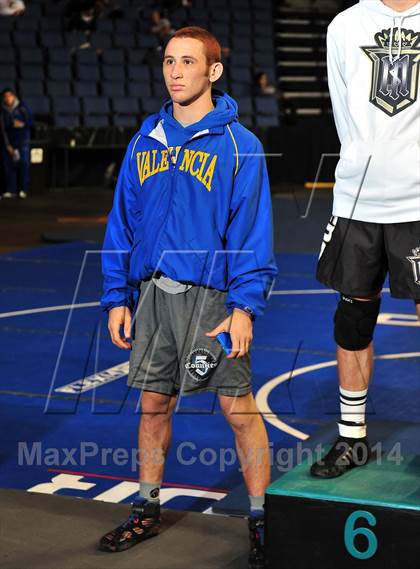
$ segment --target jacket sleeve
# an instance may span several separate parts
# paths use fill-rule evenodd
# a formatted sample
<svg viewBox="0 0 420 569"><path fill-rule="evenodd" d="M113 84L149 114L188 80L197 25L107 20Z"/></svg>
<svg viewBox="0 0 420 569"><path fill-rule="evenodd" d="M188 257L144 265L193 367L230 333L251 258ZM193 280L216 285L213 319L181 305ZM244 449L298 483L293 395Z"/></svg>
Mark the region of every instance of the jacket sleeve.
<svg viewBox="0 0 420 569"><path fill-rule="evenodd" d="M7 133L7 129L5 117L5 113L0 110L0 131L2 142L3 143L5 148L6 147L10 145L10 143L9 138Z"/></svg>
<svg viewBox="0 0 420 569"><path fill-rule="evenodd" d="M113 206L108 219L102 253L103 295L101 301L101 305L105 311L118 306L128 306L132 309L136 301L136 290L128 284L128 279L130 255L136 225L137 213L136 186L130 168L130 164L133 142L132 140L127 150L119 174L114 196Z"/></svg>
<svg viewBox="0 0 420 569"><path fill-rule="evenodd" d="M327 61L328 83L333 110L334 118L339 139L342 144L347 139L349 130L346 117L348 116L346 99L347 97L347 87L344 74L344 48L340 46L337 40L339 35L334 24L329 26L327 34ZM341 28L340 32L343 34L344 32Z"/></svg>
<svg viewBox="0 0 420 569"><path fill-rule="evenodd" d="M256 138L252 148L243 158L234 181L234 188L230 208L230 219L226 236L226 243L228 270L228 292L226 303L229 313L235 308L241 308L254 317L263 314L268 294L277 272L273 248L273 228L271 198L264 151L260 142Z"/></svg>

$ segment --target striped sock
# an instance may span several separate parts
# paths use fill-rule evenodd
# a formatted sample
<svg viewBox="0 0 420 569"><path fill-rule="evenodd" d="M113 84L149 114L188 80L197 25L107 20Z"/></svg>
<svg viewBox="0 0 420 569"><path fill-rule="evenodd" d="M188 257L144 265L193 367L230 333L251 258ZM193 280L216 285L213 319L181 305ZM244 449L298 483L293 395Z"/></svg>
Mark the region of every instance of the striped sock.
<svg viewBox="0 0 420 569"><path fill-rule="evenodd" d="M366 437L367 430L366 426L365 415L368 389L357 391L351 391L344 389L340 386L340 402L341 418L338 424L340 436L348 438L361 438Z"/></svg>

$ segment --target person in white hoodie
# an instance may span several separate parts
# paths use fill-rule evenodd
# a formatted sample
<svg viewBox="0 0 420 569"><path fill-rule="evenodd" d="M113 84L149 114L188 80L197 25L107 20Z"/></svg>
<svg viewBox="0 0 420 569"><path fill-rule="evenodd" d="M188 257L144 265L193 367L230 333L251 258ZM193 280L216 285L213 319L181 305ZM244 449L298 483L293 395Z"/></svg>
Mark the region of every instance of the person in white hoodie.
<svg viewBox="0 0 420 569"><path fill-rule="evenodd" d="M365 411L368 390L373 368L373 334L380 308L381 289L388 273L392 297L414 299L420 317L420 4L418 0L362 0L357 4L338 14L329 26L327 37L328 80L336 126L341 143L340 159L336 171L333 211L323 239L317 272L318 280L341 293L334 320L334 333L337 349L341 417L338 426L338 438L326 456L312 465L310 474L325 478L337 477L354 467L366 464L371 455L367 434Z"/></svg>

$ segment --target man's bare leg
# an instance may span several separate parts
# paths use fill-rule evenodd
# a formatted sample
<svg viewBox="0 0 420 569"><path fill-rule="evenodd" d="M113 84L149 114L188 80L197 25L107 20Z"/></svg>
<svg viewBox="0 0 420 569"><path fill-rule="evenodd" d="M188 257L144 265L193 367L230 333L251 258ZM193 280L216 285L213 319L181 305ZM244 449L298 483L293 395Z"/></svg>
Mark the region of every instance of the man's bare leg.
<svg viewBox="0 0 420 569"><path fill-rule="evenodd" d="M250 501L250 516L248 521L250 544L250 551L248 561L249 567L264 567L264 501L265 491L270 481L270 456L267 432L261 415L258 410L252 393L244 396L234 397L219 395L220 406L235 435L235 443Z"/></svg>
<svg viewBox="0 0 420 569"><path fill-rule="evenodd" d="M339 383L342 388L351 391L361 391L368 388L372 375L373 369L373 341L365 350L351 351L347 350L337 345L337 356Z"/></svg>
<svg viewBox="0 0 420 569"><path fill-rule="evenodd" d="M342 348L341 344L337 346L337 357L340 397L340 406L341 416L338 425L339 437L324 458L314 463L311 468L311 475L323 478L333 478L341 475L352 468L366 464L370 455L370 449L367 440L367 430L365 414L368 390L373 371L374 357L373 343L371 340L367 347L355 350ZM379 298L379 294L371 299L365 298L341 298L347 302L356 301L359 305L353 322L348 311L339 313L341 318L336 320L335 334L339 342L351 348L353 344L356 348L367 343L373 331L379 306L377 302ZM360 303L376 301L375 305L360 311ZM338 309L345 310L340 305Z"/></svg>
<svg viewBox="0 0 420 569"><path fill-rule="evenodd" d="M236 446L246 486L250 496L264 496L265 490L270 481L270 456L267 432L261 415L256 405L253 395L251 393L245 396L235 397L219 395L219 400L222 411L234 433Z"/></svg>
<svg viewBox="0 0 420 569"><path fill-rule="evenodd" d="M134 501L131 514L127 520L103 536L99 542L99 550L111 552L123 551L143 541L159 534L161 525L159 493L164 469L165 459L169 448L171 437L171 418L173 409L176 403L176 396L170 396L152 392L143 391L141 402L142 414L140 419L139 432L140 489L140 494L138 499Z"/></svg>
<svg viewBox="0 0 420 569"><path fill-rule="evenodd" d="M143 391L141 398L141 404L142 414L140 419L138 437L138 443L140 467L140 480L149 483L160 482L163 477L164 467L166 456L170 446L172 431L172 413L176 403L176 395L171 396L153 392Z"/></svg>

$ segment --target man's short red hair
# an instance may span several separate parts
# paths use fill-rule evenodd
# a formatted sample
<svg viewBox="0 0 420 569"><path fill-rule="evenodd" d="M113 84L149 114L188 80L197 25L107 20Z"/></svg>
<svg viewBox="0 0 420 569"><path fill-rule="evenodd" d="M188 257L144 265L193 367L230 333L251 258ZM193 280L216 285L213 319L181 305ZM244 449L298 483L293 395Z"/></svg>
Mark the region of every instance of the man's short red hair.
<svg viewBox="0 0 420 569"><path fill-rule="evenodd" d="M195 26L188 26L180 29L176 31L172 38L192 38L201 41L204 45L208 65L221 61L221 46L215 36L203 28Z"/></svg>

